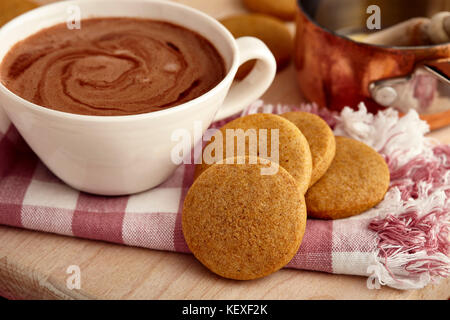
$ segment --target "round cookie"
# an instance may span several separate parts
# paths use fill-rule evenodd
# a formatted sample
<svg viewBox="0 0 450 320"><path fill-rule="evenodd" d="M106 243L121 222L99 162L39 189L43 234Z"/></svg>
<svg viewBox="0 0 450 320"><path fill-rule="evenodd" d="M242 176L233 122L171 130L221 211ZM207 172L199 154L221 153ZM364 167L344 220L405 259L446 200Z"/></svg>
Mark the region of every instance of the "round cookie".
<svg viewBox="0 0 450 320"><path fill-rule="evenodd" d="M39 6L37 4L31 1L25 0L0 0L0 27L17 16Z"/></svg>
<svg viewBox="0 0 450 320"><path fill-rule="evenodd" d="M313 165L310 186L317 182L325 173L328 169L335 155L336 147L335 138L331 129L323 119L314 114L306 112L289 112L281 115L283 117L295 124L300 130L308 141L312 156L312 161Z"/></svg>
<svg viewBox="0 0 450 320"><path fill-rule="evenodd" d="M261 169L270 166L257 161L256 164L250 164L246 156L246 164L215 164L203 173L190 188L184 201L182 216L182 230L188 246L197 259L211 271L223 277L238 280L248 280L266 276L282 268L294 257L300 246L306 228L306 207L303 194L299 193L296 182L288 172L279 166L275 175L261 175Z"/></svg>
<svg viewBox="0 0 450 320"><path fill-rule="evenodd" d="M305 196L309 217L327 219L339 219L357 215L373 207L382 201L388 189L390 181L390 173L387 165L381 155L371 148L363 143L355 140L343 137L336 137L336 154L330 167L322 178L310 188Z"/></svg>
<svg viewBox="0 0 450 320"><path fill-rule="evenodd" d="M298 128L291 122L279 116L272 114L254 114L239 118L228 123L220 129L222 138L222 157L219 159L224 159L228 157L249 155L257 156L271 160L276 160L271 158L272 139L271 130L278 129L279 144L278 153L279 157L277 162L292 175L297 182L301 193L306 193L310 182L312 171L312 159L310 149L307 140ZM238 148L238 140L234 138L234 154L230 154L226 152L227 140L227 129L235 130L241 129L245 132L250 129L256 130L256 144L255 148L258 153L252 155L249 151L249 144L250 139L245 138L245 154L240 154ZM258 147L260 137L260 129L267 129L264 131L267 135L267 151L266 155L261 153ZM212 165L203 162L196 166L195 178L197 177ZM205 146L205 150L214 140L214 139ZM205 160L205 154L203 154L203 160Z"/></svg>
<svg viewBox="0 0 450 320"><path fill-rule="evenodd" d="M253 36L259 38L266 44L273 54L276 60L278 71L288 65L293 49L293 38L289 31L283 22L275 18L269 16L258 14L245 14L231 17L221 20L221 23L232 33L235 38L246 36ZM256 61L249 61L239 68L236 78L238 79L242 79L250 72Z"/></svg>
<svg viewBox="0 0 450 320"><path fill-rule="evenodd" d="M284 20L294 20L296 12L296 0L242 0L247 8L252 11L267 14L272 15Z"/></svg>

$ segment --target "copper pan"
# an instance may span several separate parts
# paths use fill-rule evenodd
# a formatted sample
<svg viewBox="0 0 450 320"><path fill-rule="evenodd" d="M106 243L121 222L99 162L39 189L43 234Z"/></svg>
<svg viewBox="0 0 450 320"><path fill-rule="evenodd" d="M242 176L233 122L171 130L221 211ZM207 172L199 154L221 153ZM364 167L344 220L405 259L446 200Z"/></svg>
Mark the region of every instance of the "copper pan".
<svg viewBox="0 0 450 320"><path fill-rule="evenodd" d="M431 16L438 11L450 11L450 0L298 0L297 23L295 53L295 61L300 89L306 98L332 110L340 110L346 106L355 107L363 101L371 112L389 107L393 107L404 113L411 109L416 109L422 118L428 121L433 130L450 124L450 43L438 45L407 47L392 47L367 44L351 40L348 35L352 33L368 32L366 22L368 18L367 6L375 4L381 8L382 29L413 17Z"/></svg>

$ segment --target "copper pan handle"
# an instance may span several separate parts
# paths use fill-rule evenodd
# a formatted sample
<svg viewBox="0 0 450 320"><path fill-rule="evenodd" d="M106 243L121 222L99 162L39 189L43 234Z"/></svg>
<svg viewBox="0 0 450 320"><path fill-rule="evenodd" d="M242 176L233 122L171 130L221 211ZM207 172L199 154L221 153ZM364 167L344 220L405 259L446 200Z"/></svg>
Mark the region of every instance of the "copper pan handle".
<svg viewBox="0 0 450 320"><path fill-rule="evenodd" d="M434 60L423 63L424 68L426 68L430 73L435 75L436 77L445 82L449 84L450 84L450 58L444 58L446 59L442 59Z"/></svg>
<svg viewBox="0 0 450 320"><path fill-rule="evenodd" d="M369 90L373 99L379 104L386 107L391 107L396 109L403 113L407 113L412 108L422 115L431 115L444 112L450 112L450 58L435 60L422 62L418 64L412 73L405 77L400 77L380 80L370 83Z"/></svg>

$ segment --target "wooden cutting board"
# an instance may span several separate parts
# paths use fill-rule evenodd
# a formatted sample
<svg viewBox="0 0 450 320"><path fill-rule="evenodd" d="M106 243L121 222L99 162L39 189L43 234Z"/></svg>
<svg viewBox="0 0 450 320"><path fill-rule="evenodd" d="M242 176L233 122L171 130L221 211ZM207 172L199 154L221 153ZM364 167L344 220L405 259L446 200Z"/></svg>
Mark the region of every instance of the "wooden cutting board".
<svg viewBox="0 0 450 320"><path fill-rule="evenodd" d="M379 290L368 290L365 277L335 275L323 273L294 270L282 270L266 278L248 282L242 282L223 279L209 272L190 255L165 252L121 246L107 243L73 238L0 226L0 294L12 298L53 299L448 299L450 295L450 278L437 285L431 285L421 290L401 291L385 287ZM303 101L295 83L295 69L291 66L278 75L273 85L263 98L270 103L298 104ZM200 9L218 18L231 14L245 11L239 0L216 0L212 1L198 0L192 1L179 1ZM67 268L72 265L80 266L81 273L81 289L69 290L66 285L68 277ZM446 143L450 143L450 126L430 135ZM51 1L41 0L42 3Z"/></svg>

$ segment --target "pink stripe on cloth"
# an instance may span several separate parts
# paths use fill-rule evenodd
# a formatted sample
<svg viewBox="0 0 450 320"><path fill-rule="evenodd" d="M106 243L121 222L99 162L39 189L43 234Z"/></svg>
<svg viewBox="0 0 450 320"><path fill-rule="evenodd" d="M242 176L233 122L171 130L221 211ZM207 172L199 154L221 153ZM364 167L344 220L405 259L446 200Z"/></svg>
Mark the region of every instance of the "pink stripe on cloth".
<svg viewBox="0 0 450 320"><path fill-rule="evenodd" d="M15 127L10 126L6 134L2 134L0 142L0 177L7 175L7 171L11 169L17 159L17 151L16 146L17 142L13 142L9 137L9 133L13 130L16 131Z"/></svg>
<svg viewBox="0 0 450 320"><path fill-rule="evenodd" d="M183 235L182 230L182 220L181 222L183 203L189 189L193 182L195 167L194 165L185 165L184 170L182 186L182 191L180 199L179 206L174 232L174 247L176 251L181 252L190 252Z"/></svg>
<svg viewBox="0 0 450 320"><path fill-rule="evenodd" d="M333 273L332 262L332 245L333 225L332 221L327 221L313 220L309 219L307 222L306 230L299 250L296 255L287 266L291 268L312 270Z"/></svg>
<svg viewBox="0 0 450 320"><path fill-rule="evenodd" d="M21 215L23 200L28 187L31 182L34 170L38 162L37 158L31 151L21 137L14 126L10 125L7 131L3 136L0 142L0 209L0 224L3 224L16 227L23 227L21 219Z"/></svg>
<svg viewBox="0 0 450 320"><path fill-rule="evenodd" d="M23 227L22 223L21 222L21 210L22 206L17 204L14 204L0 203L0 224L16 227Z"/></svg>
<svg viewBox="0 0 450 320"><path fill-rule="evenodd" d="M72 224L72 231L74 236L91 239L108 241L118 243L123 243L122 230L123 221L126 207L128 201L128 197L100 197L84 193L80 193L74 214Z"/></svg>

